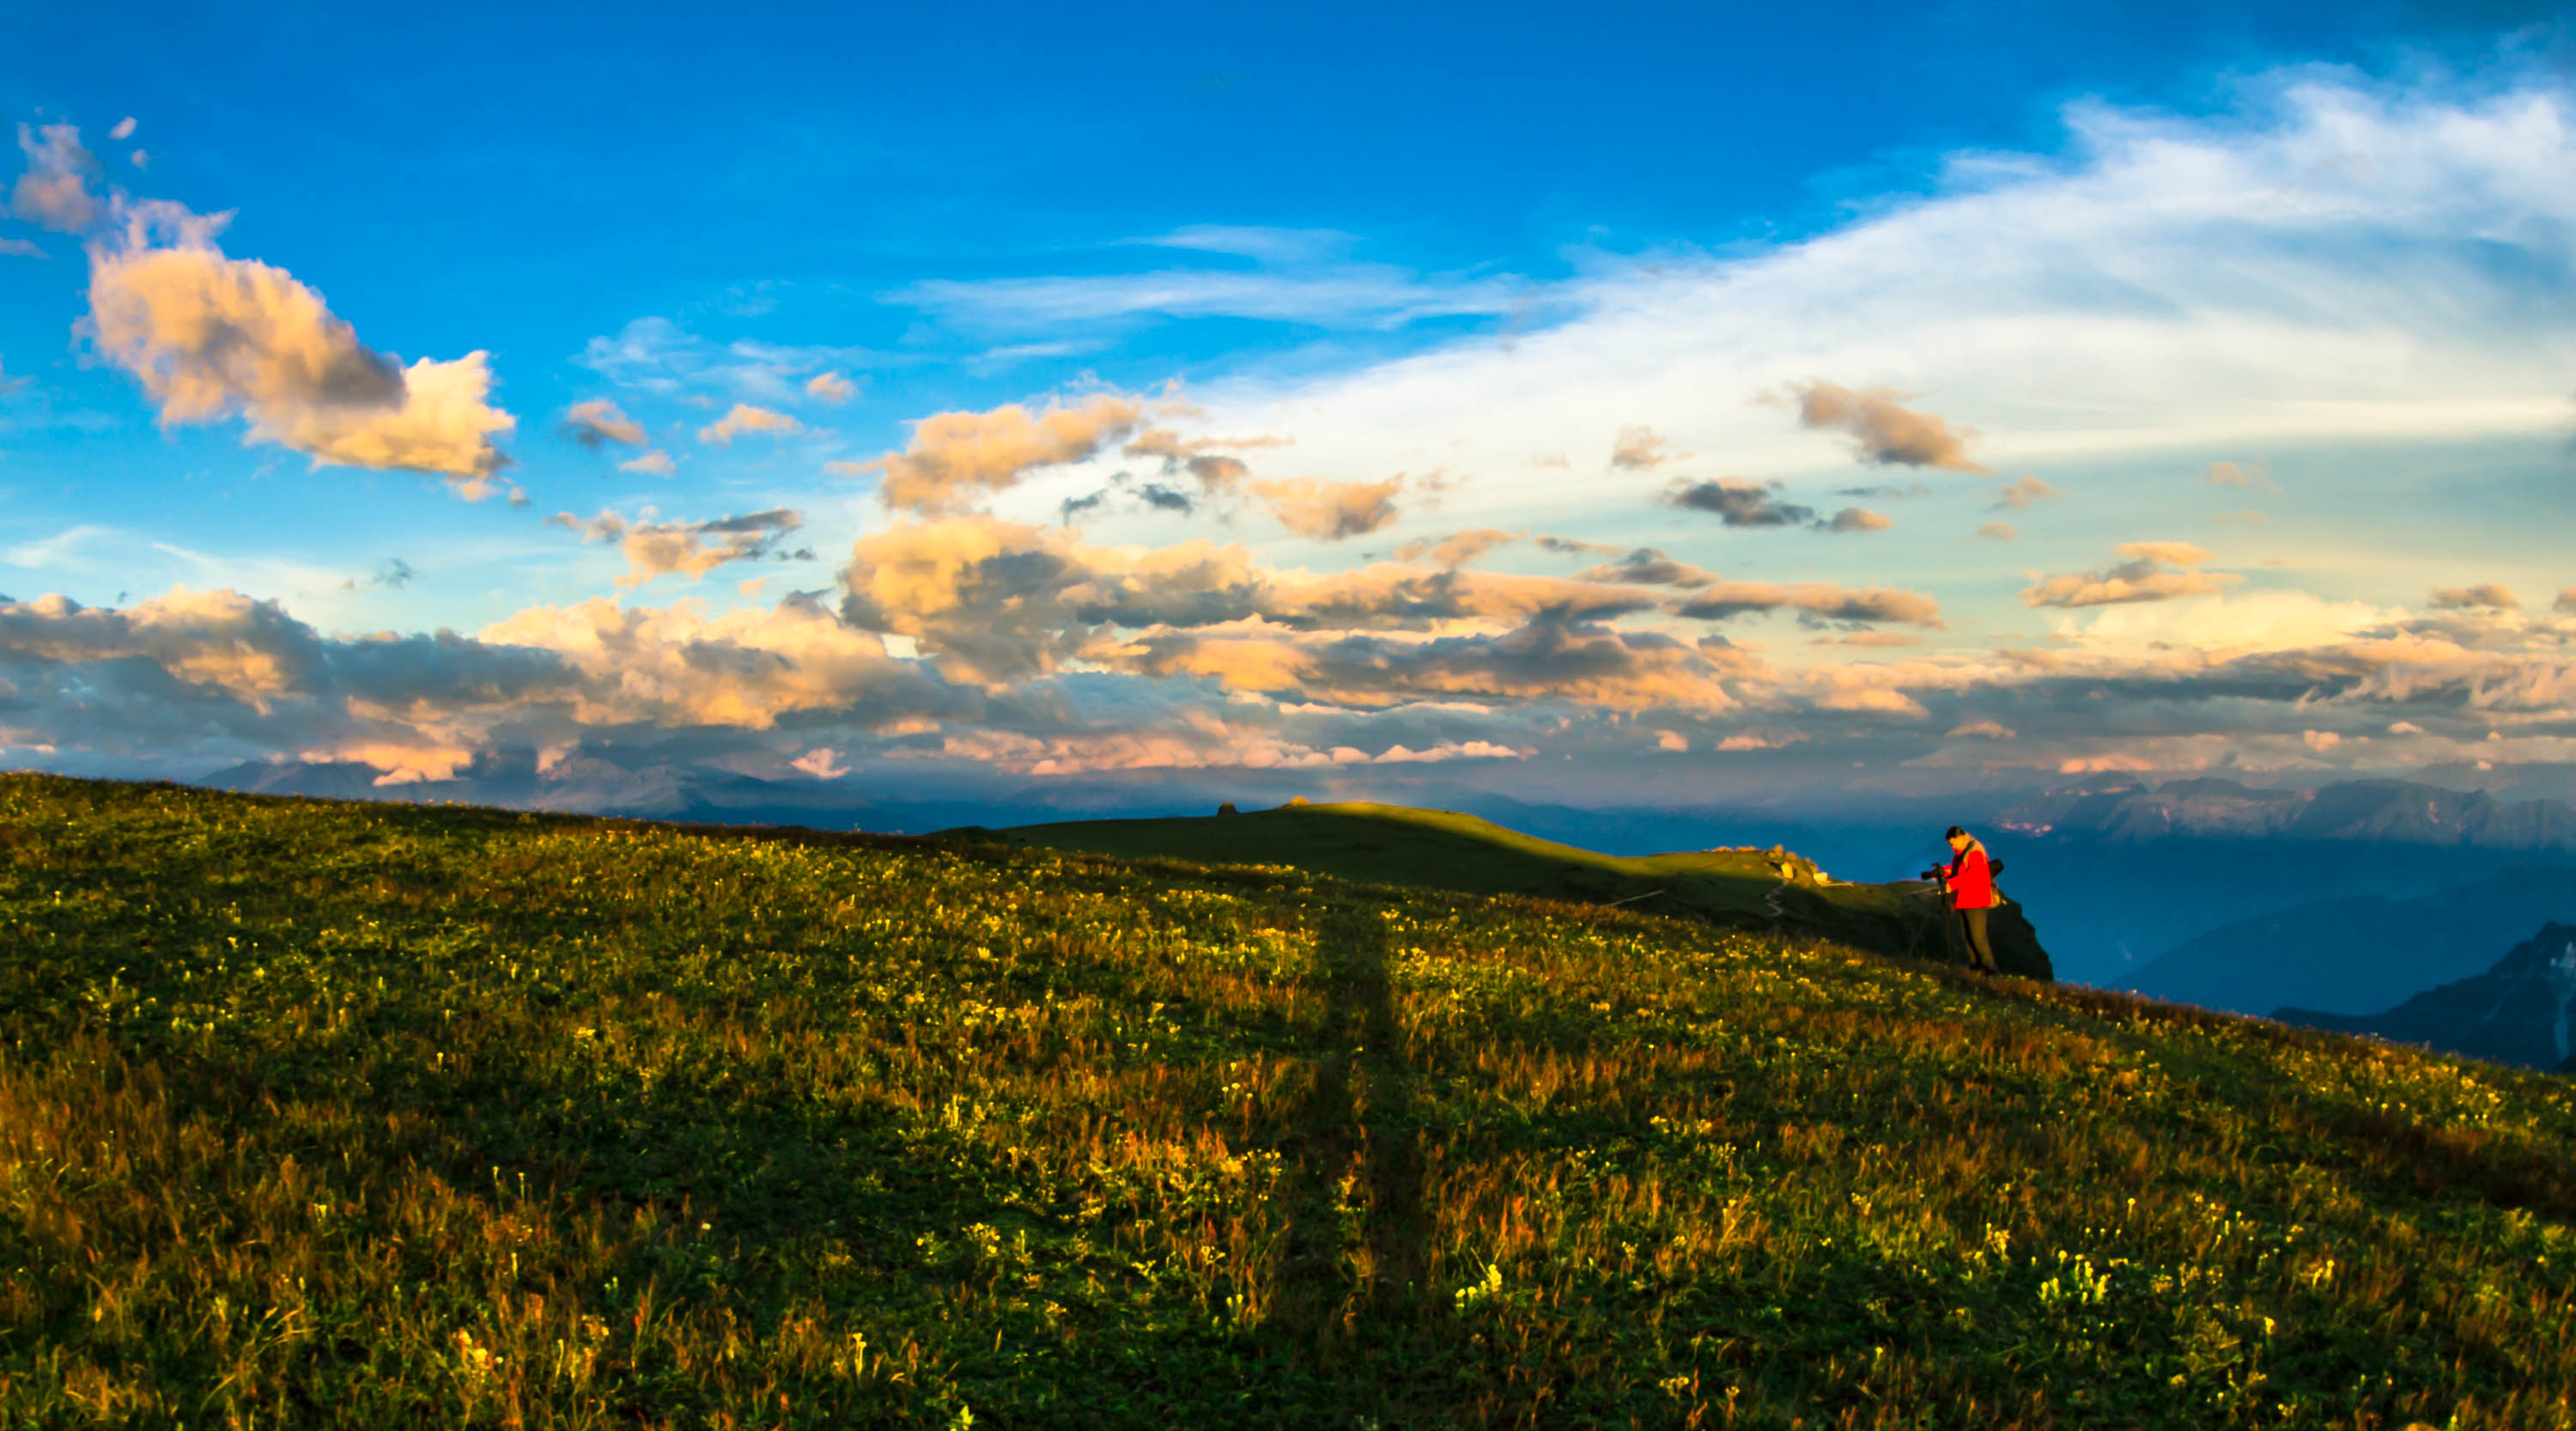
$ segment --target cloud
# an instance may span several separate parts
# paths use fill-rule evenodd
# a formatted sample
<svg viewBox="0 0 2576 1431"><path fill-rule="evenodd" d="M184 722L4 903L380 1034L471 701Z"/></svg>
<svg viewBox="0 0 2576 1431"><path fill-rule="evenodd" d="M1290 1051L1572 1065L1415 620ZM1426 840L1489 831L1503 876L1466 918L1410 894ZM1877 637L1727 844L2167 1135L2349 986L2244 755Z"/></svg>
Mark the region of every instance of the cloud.
<svg viewBox="0 0 2576 1431"><path fill-rule="evenodd" d="M829 401L830 384L817 391L821 378L879 358L862 350L845 347L776 345L743 339L719 344L663 318L647 316L630 321L618 334L591 338L573 361L620 387L667 397L715 397L777 407L810 397Z"/></svg>
<svg viewBox="0 0 2576 1431"><path fill-rule="evenodd" d="M641 447L648 440L643 428L629 418L614 402L603 399L590 399L574 403L566 412L558 430L561 435L594 452L610 443Z"/></svg>
<svg viewBox="0 0 2576 1431"><path fill-rule="evenodd" d="M1259 226L1192 225L1153 238L1130 241L1146 245L1233 255L1276 264L1297 263L1332 257L1349 249L1357 242L1354 235L1329 229L1293 229Z"/></svg>
<svg viewBox="0 0 2576 1431"><path fill-rule="evenodd" d="M1802 733L1793 731L1748 731L1731 734L1718 741L1715 748L1722 752L1735 752L1783 749L1806 743L1809 738Z"/></svg>
<svg viewBox="0 0 2576 1431"><path fill-rule="evenodd" d="M33 241L12 237L0 237L0 256L43 258L50 257L41 246Z"/></svg>
<svg viewBox="0 0 2576 1431"><path fill-rule="evenodd" d="M2560 589L2554 601L2552 609L2559 612L2576 612L2576 585Z"/></svg>
<svg viewBox="0 0 2576 1431"><path fill-rule="evenodd" d="M2495 583L2482 583L2466 587L2435 588L2430 595L2431 604L2438 608L2480 610L2518 610L2521 602L2507 589Z"/></svg>
<svg viewBox="0 0 2576 1431"><path fill-rule="evenodd" d="M853 399L858 393L857 385L844 377L836 370L827 370L809 379L803 387L806 394L820 401L833 405L843 404Z"/></svg>
<svg viewBox="0 0 2576 1431"><path fill-rule="evenodd" d="M803 433L806 429L798 419L786 414L744 403L736 403L716 422L699 429L697 436L700 442L713 445L729 445L733 438L744 433L757 433L785 436Z"/></svg>
<svg viewBox="0 0 2576 1431"><path fill-rule="evenodd" d="M1826 530L1839 533L1871 532L1890 529L1894 524L1891 519L1881 514L1857 507L1849 507L1838 511L1830 521L1824 524Z"/></svg>
<svg viewBox="0 0 2576 1431"><path fill-rule="evenodd" d="M1052 405L1038 412L1014 402L983 412L953 411L934 414L915 423L909 447L842 471L883 473L881 496L889 507L931 515L961 511L985 496L1012 488L1031 470L1083 461L1136 429L1145 420L1146 406L1136 399L1100 393L1074 407Z"/></svg>
<svg viewBox="0 0 2576 1431"><path fill-rule="evenodd" d="M1233 627L1260 638L1247 647L1275 656L1285 632L1301 645L1357 631L1441 632L1480 627L1485 634L1534 622L1583 623L1655 609L1650 591L1576 580L1386 563L1326 575L1262 567L1242 548L1195 541L1162 548L1093 547L1066 531L969 516L905 524L858 539L843 575L845 617L858 627L912 638L953 678L992 686L1045 674L1110 633Z"/></svg>
<svg viewBox="0 0 2576 1431"><path fill-rule="evenodd" d="M917 282L885 295L888 301L924 310L957 329L984 335L1011 335L1072 329L1093 332L1122 320L1228 317L1347 329L1396 329L1431 318L1508 313L1525 304L1527 285L1513 277L1430 278L1387 265L1341 264L1290 272L1186 268L1127 274Z"/></svg>
<svg viewBox="0 0 2576 1431"><path fill-rule="evenodd" d="M2148 541L2122 544L2115 551L2127 560L2111 568L2078 575L2045 575L2020 594L2025 606L2071 608L2168 600L2221 592L2243 581L2241 575L2197 570L2211 555L2197 545L2175 541Z"/></svg>
<svg viewBox="0 0 2576 1431"><path fill-rule="evenodd" d="M1665 439L1651 428L1643 425L1631 425L1622 428L1616 436L1609 464L1616 469L1644 471L1691 454L1669 450Z"/></svg>
<svg viewBox="0 0 2576 1431"><path fill-rule="evenodd" d="M1168 428L1148 427L1122 448L1126 456L1160 458L1166 473L1186 472L1198 481L1204 493L1213 496L1229 493L1250 474L1246 462L1219 449L1240 449L1286 445L1286 439L1271 437L1233 439L1210 437L1184 439Z"/></svg>
<svg viewBox="0 0 2576 1431"><path fill-rule="evenodd" d="M109 132L111 138L120 141L130 138L137 128L137 119L128 115L111 128Z"/></svg>
<svg viewBox="0 0 2576 1431"><path fill-rule="evenodd" d="M506 463L493 438L514 428L515 419L487 403L491 378L485 353L406 366L360 342L351 326L331 313L318 293L269 264L227 258L202 237L208 226L199 220L175 247L143 246L139 221L123 243L93 247L89 323L96 349L138 377L167 424L247 417L250 440L278 443L322 463L442 474L468 499L497 490L490 479Z"/></svg>
<svg viewBox="0 0 2576 1431"><path fill-rule="evenodd" d="M1767 527L1810 524L1816 515L1811 507L1777 501L1780 483L1758 483L1730 477L1697 481L1677 478L1662 498L1665 504L1718 515L1728 527Z"/></svg>
<svg viewBox="0 0 2576 1431"><path fill-rule="evenodd" d="M2247 488L2258 487L2268 490L2274 489L2274 485L2260 464L2241 464L2229 461L2212 462L2205 475L2205 481L2212 486Z"/></svg>
<svg viewBox="0 0 2576 1431"><path fill-rule="evenodd" d="M2015 540L2019 534L2016 528L2005 522L1989 522L1981 525L1974 534L1979 538L1994 540Z"/></svg>
<svg viewBox="0 0 2576 1431"><path fill-rule="evenodd" d="M2011 740L2016 738L2017 732L1995 720L1988 718L1983 718L1961 723L1945 732L1944 739L1974 739Z"/></svg>
<svg viewBox="0 0 2576 1431"><path fill-rule="evenodd" d="M1454 533L1435 542L1424 539L1412 541L1397 549L1395 555L1399 561L1418 562L1428 558L1433 565L1451 570L1470 564L1494 549L1523 540L1526 535L1493 528L1481 528Z"/></svg>
<svg viewBox="0 0 2576 1431"><path fill-rule="evenodd" d="M46 125L38 129L22 123L18 127L18 143L29 164L12 188L10 211L18 219L56 232L75 234L91 231L109 217L108 205L90 191L89 182L100 170L95 156L81 144L77 127L67 124Z"/></svg>
<svg viewBox="0 0 2576 1431"><path fill-rule="evenodd" d="M687 731L765 732L794 717L826 715L859 730L904 719L969 715L977 703L803 599L711 618L688 606L663 611L596 600L571 607L531 607L471 635L324 637L271 602L182 588L124 609L86 607L58 596L0 605L0 726L68 750L196 764L275 757L362 761L377 767L379 786L450 778L495 749L575 745L589 733L608 733L625 747Z"/></svg>
<svg viewBox="0 0 2576 1431"><path fill-rule="evenodd" d="M1742 615L1780 610L1800 611L1821 619L1861 622L1888 622L1938 628L1941 624L1937 602L1921 593L1883 588L1853 589L1822 582L1777 584L1722 581L1697 590L1671 608L1677 615L1706 620L1726 620Z"/></svg>
<svg viewBox="0 0 2576 1431"><path fill-rule="evenodd" d="M1756 664L1724 647L1704 650L1656 633L1623 632L1592 624L1541 619L1502 633L1423 638L1356 633L1295 633L1264 629L1151 632L1086 648L1087 657L1137 674L1196 677L1240 690L1301 694L1305 699L1359 707L1384 707L1412 701L1456 697L1567 702L1621 710L1678 708L1709 712L1735 709L1739 702L1726 683L1751 672Z"/></svg>
<svg viewBox="0 0 2576 1431"><path fill-rule="evenodd" d="M1903 408L1897 400L1907 395L1883 387L1853 391L1820 379L1792 387L1798 398L1800 423L1812 429L1837 429L1854 439L1858 459L1868 463L1980 472L1987 470L1967 458L1965 451L1966 430L1953 431L1942 416Z"/></svg>
<svg viewBox="0 0 2576 1431"><path fill-rule="evenodd" d="M670 477L676 472L676 463L668 453L655 448L618 464L618 470L660 477Z"/></svg>
<svg viewBox="0 0 2576 1431"><path fill-rule="evenodd" d="M1622 549L1616 544L1597 542L1542 533L1531 538L1536 546L1551 553L1573 555L1608 555L1617 553Z"/></svg>
<svg viewBox="0 0 2576 1431"><path fill-rule="evenodd" d="M1636 548L1613 562L1597 565L1576 574L1578 580L1631 585L1653 585L1683 587L1707 586L1721 580L1718 575L1691 564L1670 559L1662 550L1654 548Z"/></svg>
<svg viewBox="0 0 2576 1431"><path fill-rule="evenodd" d="M1293 533L1318 541L1335 541L1375 531L1391 523L1401 513L1394 500L1406 482L1403 474L1376 482L1322 482L1310 477L1252 482L1245 489L1262 502L1276 520Z"/></svg>
<svg viewBox="0 0 2576 1431"><path fill-rule="evenodd" d="M2024 510L2040 501L2054 499L2060 494L2052 485L2034 476L2025 476L1999 486L1996 492L1996 509Z"/></svg>
<svg viewBox="0 0 2576 1431"><path fill-rule="evenodd" d="M611 511L586 520L561 512L548 519L549 525L565 527L597 542L619 542L630 569L616 584L622 588L641 586L660 576L677 572L695 580L723 563L760 560L772 556L811 559L812 552L785 553L778 550L785 539L803 525L802 515L789 508L774 509L692 523L659 522L648 519L631 521Z"/></svg>

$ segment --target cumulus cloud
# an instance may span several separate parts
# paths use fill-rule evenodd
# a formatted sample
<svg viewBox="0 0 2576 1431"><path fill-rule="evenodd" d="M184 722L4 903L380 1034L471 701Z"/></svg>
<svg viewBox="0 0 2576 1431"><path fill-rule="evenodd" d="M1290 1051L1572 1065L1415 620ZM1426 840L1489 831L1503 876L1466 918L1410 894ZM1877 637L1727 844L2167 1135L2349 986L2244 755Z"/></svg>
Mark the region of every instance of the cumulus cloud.
<svg viewBox="0 0 2576 1431"><path fill-rule="evenodd" d="M1311 700L1363 708L1450 697L1560 700L1622 711L1675 707L1707 712L1732 710L1740 703L1726 684L1759 664L1723 646L1705 650L1656 633L1625 632L1594 624L1541 619L1502 633L1423 638L1363 633L1298 633L1259 628L1149 632L1087 648L1087 657L1137 674L1196 677L1255 692L1300 693Z"/></svg>
<svg viewBox="0 0 2576 1431"><path fill-rule="evenodd" d="M631 419L612 400L590 399L574 403L566 411L559 428L559 434L594 452L611 443L641 447L648 441L643 428Z"/></svg>
<svg viewBox="0 0 2576 1431"><path fill-rule="evenodd" d="M1972 472L1987 470L1967 458L1965 444L1970 431L1952 429L1945 417L1902 407L1899 400L1908 395L1884 388L1853 390L1819 379L1791 388L1798 400L1800 422L1808 428L1841 430L1853 439L1858 458L1866 463L1926 467Z"/></svg>
<svg viewBox="0 0 2576 1431"><path fill-rule="evenodd" d="M660 477L670 477L676 472L676 462L665 450L653 449L618 464L618 470Z"/></svg>
<svg viewBox="0 0 2576 1431"><path fill-rule="evenodd" d="M1881 514L1860 507L1849 507L1838 511L1830 521L1824 524L1826 530L1839 533L1871 532L1890 529L1894 524L1891 519Z"/></svg>
<svg viewBox="0 0 2576 1431"><path fill-rule="evenodd" d="M1288 531L1318 541L1335 541L1375 531L1391 523L1401 512L1395 501L1406 480L1401 474L1378 482L1325 482L1310 477L1252 482L1246 487Z"/></svg>
<svg viewBox="0 0 2576 1431"><path fill-rule="evenodd" d="M318 293L274 266L226 257L210 243L210 221L181 222L175 245L142 243L147 225L138 219L123 241L93 246L89 325L96 349L138 377L166 423L211 421L237 415L250 421L249 440L279 443L323 463L441 474L470 499L498 490L491 478L506 462L494 438L513 429L516 419L489 405L490 375L484 352L446 361L419 360L408 366L361 343L351 325L331 313Z"/></svg>
<svg viewBox="0 0 2576 1431"><path fill-rule="evenodd" d="M2212 554L2193 544L2176 541L2148 541L2122 544L2115 551L2126 560L2110 568L2087 573L2043 576L2020 594L2025 606L2071 608L2159 601L2221 592L2243 581L2238 574L2198 570Z"/></svg>
<svg viewBox="0 0 2576 1431"><path fill-rule="evenodd" d="M69 124L53 124L35 128L23 123L18 126L18 142L29 166L13 184L10 211L18 219L59 233L86 233L109 218L108 204L90 190L90 181L100 171L96 158L80 141L78 128Z"/></svg>
<svg viewBox="0 0 2576 1431"><path fill-rule="evenodd" d="M838 370L827 370L809 379L804 386L805 394L830 405L844 404L854 398L858 391L857 385L846 378Z"/></svg>
<svg viewBox="0 0 2576 1431"><path fill-rule="evenodd" d="M2576 586L2563 588L2557 593L2552 610L2560 612L2576 612Z"/></svg>
<svg viewBox="0 0 2576 1431"><path fill-rule="evenodd" d="M1609 465L1617 469L1644 471L1691 454L1670 450L1665 438L1649 427L1642 425L1632 425L1621 428L1615 439Z"/></svg>
<svg viewBox="0 0 2576 1431"><path fill-rule="evenodd" d="M1491 634L1515 624L1599 622L1655 608L1651 591L1576 580L1386 563L1324 575L1262 567L1242 548L1195 541L1164 548L1093 547L1072 533L972 516L903 525L859 539L844 575L844 615L856 626L912 638L953 678L994 685L1045 674L1113 633L1241 627L1232 650L1258 650L1263 660L1282 660L1280 638L1304 646L1358 630L1430 633L1469 627Z"/></svg>
<svg viewBox="0 0 2576 1431"><path fill-rule="evenodd" d="M698 430L699 442L714 445L728 445L738 434L755 433L783 436L799 434L806 430L803 423L790 415L744 403L736 403L717 421Z"/></svg>
<svg viewBox="0 0 2576 1431"><path fill-rule="evenodd" d="M2509 590L2499 584L2482 583L2469 586L2436 588L2430 594L2431 604L2437 608L2475 610L2519 610L2520 602Z"/></svg>
<svg viewBox="0 0 2576 1431"><path fill-rule="evenodd" d="M2016 528L2005 522L1989 522L1981 525L1974 534L1979 538L1993 540L2015 540L2019 534Z"/></svg>
<svg viewBox="0 0 2576 1431"><path fill-rule="evenodd" d="M2211 486L2272 489L2273 484L2260 464L2242 464L2230 461L2217 461L2212 463L2205 473L2205 481Z"/></svg>
<svg viewBox="0 0 2576 1431"><path fill-rule="evenodd" d="M660 576L675 573L696 579L724 563L768 559L812 559L812 551L782 552L782 542L803 525L802 515L791 509L779 508L691 523L663 522L645 518L632 521L608 510L587 520L562 512L548 519L550 525L562 526L597 542L620 544L631 569L616 582L621 588L641 586Z"/></svg>
<svg viewBox="0 0 2576 1431"><path fill-rule="evenodd" d="M1015 402L983 412L954 411L935 414L916 422L908 448L845 469L852 473L882 472L881 496L889 507L933 515L962 511L988 495L1012 488L1032 470L1082 461L1133 432L1146 418L1146 406L1136 399L1101 393L1076 406L1052 406L1036 411Z"/></svg>
<svg viewBox="0 0 2576 1431"><path fill-rule="evenodd" d="M1810 524L1816 516L1812 508L1778 500L1779 483L1756 483L1731 477L1700 481L1676 480L1663 497L1668 505L1715 514L1729 527L1768 527Z"/></svg>
<svg viewBox="0 0 2576 1431"><path fill-rule="evenodd" d="M1706 620L1724 620L1748 614L1782 610L1798 611L1820 619L1860 622L1886 622L1938 628L1941 624L1937 602L1922 593L1884 588L1852 589L1829 583L1814 582L1779 584L1723 581L1698 589L1671 608L1677 615Z"/></svg>
<svg viewBox="0 0 2576 1431"><path fill-rule="evenodd" d="M2034 476L2025 476L2001 485L1996 491L1997 509L2026 510L2037 502L2055 498L2060 494L2052 485Z"/></svg>

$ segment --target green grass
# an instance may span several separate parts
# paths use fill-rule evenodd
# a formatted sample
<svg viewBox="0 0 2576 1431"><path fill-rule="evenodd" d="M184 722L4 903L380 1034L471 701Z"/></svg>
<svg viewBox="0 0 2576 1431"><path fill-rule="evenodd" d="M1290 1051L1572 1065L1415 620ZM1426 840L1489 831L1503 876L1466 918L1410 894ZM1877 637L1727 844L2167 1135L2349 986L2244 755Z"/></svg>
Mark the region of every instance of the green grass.
<svg viewBox="0 0 2576 1431"><path fill-rule="evenodd" d="M1727 928L1785 933L1946 962L1964 962L1928 884L1855 884L1837 880L1794 851L1741 847L1624 858L1532 837L1462 813L1360 802L1292 805L1228 816L1098 820L945 832L953 838L1135 858L1177 858L1212 864L1279 865L1353 881L1492 895L1519 895L1698 918ZM1998 908L1990 931L2004 972L2047 979L2053 970L2035 932L2016 904Z"/></svg>
<svg viewBox="0 0 2576 1431"><path fill-rule="evenodd" d="M989 846L698 831L465 809L327 804L0 776L0 1426L1788 1427L2568 1427L2576 1381L2576 1107L2566 1081L2022 980L1991 988L1944 967L1598 906L1358 886L1292 870L1205 869Z"/></svg>

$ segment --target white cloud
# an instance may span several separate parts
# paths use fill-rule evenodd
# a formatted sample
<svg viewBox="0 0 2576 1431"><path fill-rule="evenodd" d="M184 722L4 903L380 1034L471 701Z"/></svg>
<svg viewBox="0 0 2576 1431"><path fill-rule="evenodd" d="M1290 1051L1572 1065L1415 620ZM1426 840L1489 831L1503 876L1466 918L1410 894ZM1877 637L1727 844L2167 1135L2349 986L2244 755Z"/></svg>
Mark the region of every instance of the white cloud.
<svg viewBox="0 0 2576 1431"><path fill-rule="evenodd" d="M1362 479L1396 453L1423 451L1482 475L1451 515L1497 525L1537 524L1565 498L1560 478L1528 466L1528 453L1592 449L1602 411L1625 413L1751 474L1819 470L1815 438L1755 399L1829 374L1848 391L1921 392L1944 418L1972 420L1985 466L2313 439L2563 432L2576 339L2551 295L2576 226L2576 106L2562 90L2531 88L2469 99L2338 86L2300 73L2249 99L2259 118L2165 119L2083 104L2069 110L2070 157L1958 166L1939 191L1810 240L1752 254L1604 264L1533 296L1567 320L1320 378L1208 384L1197 391L1211 423L1299 433L1301 466L1325 481ZM1873 451L1964 461L1939 442L1891 442ZM1118 306L1072 304L1068 318Z"/></svg>

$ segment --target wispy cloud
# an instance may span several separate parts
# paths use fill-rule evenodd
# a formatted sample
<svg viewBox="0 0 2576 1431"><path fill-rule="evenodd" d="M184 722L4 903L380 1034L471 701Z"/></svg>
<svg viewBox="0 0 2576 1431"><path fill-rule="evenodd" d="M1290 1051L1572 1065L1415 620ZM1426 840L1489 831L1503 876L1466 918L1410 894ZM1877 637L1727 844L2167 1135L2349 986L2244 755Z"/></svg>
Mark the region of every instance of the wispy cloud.
<svg viewBox="0 0 2576 1431"><path fill-rule="evenodd" d="M1506 314L1527 303L1527 285L1518 279L1489 277L1431 278L1386 265L1349 265L1316 272L1171 269L1147 273L978 280L931 280L885 294L887 301L922 310L953 327L976 334L1016 334L1124 320L1222 317L1261 320L1325 328L1390 329L1436 317Z"/></svg>

